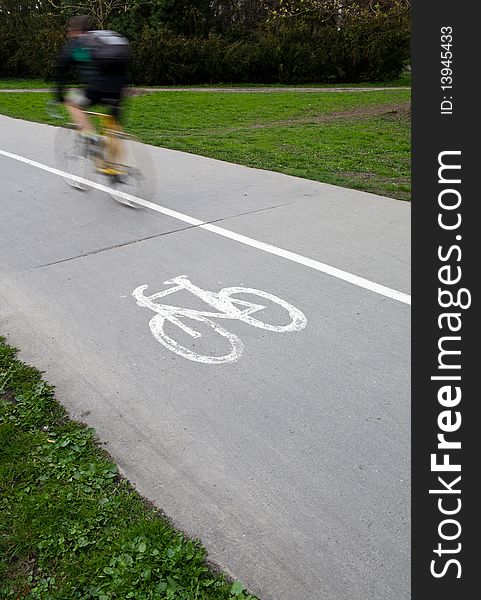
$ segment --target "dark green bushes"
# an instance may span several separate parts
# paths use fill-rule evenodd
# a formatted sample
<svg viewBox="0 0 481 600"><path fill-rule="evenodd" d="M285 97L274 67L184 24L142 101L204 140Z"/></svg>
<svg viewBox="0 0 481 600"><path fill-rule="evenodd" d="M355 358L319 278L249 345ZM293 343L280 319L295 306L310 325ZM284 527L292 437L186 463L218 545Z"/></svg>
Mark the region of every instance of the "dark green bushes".
<svg viewBox="0 0 481 600"><path fill-rule="evenodd" d="M410 21L408 13L400 17L391 14L393 9L375 12L363 10L338 18L322 19L316 15L303 18L282 18L269 16L267 9L249 20L247 15L222 12L207 14L206 2L182 0L183 9L177 15L166 1L132 3L130 9L111 16L109 26L126 34L131 41L133 50L132 81L139 85L153 85L215 83L286 83L379 81L398 77L409 58ZM28 1L13 3L0 0L0 76L52 78L56 52L64 37L64 26L69 14L65 12L45 12L35 7L44 3L33 3L29 10L20 10ZM8 12L1 9L6 3L12 5Z"/></svg>

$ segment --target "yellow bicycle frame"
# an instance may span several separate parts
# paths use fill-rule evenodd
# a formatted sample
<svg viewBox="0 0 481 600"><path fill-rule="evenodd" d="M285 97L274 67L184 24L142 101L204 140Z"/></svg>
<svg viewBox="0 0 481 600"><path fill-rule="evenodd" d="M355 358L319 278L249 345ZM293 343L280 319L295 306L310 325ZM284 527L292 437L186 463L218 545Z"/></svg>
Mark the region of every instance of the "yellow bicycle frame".
<svg viewBox="0 0 481 600"><path fill-rule="evenodd" d="M106 175L118 175L125 174L125 153L121 137L122 129L116 118L109 114L86 111L87 115L98 117L100 122L99 131L105 151L105 156L95 158L97 170Z"/></svg>

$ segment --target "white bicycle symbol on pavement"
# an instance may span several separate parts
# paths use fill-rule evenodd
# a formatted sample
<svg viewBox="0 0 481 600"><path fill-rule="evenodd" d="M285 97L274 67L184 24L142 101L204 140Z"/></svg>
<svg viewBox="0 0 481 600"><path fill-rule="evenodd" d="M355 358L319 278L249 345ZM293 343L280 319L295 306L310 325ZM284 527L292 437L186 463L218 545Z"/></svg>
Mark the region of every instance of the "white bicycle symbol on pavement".
<svg viewBox="0 0 481 600"><path fill-rule="evenodd" d="M139 306L151 309L157 314L151 318L149 325L152 333L156 340L171 351L190 360L208 364L216 364L237 361L243 353L244 345L240 338L227 330L211 319L231 319L241 321L257 328L275 332L291 332L303 330L307 323L307 319L301 311L285 301L271 294L257 289L240 287L225 287L217 293L201 289L190 281L187 276L183 275L166 281L163 285L174 285L167 289L149 296L143 294L149 285L142 285L136 288L132 294L136 299ZM203 337L195 328L195 322L206 325L230 343L231 351L223 356L201 355L184 346L167 335L164 329L166 322L171 323L193 338ZM267 307L263 305L232 297L236 294L251 294L263 300L270 301L286 310L289 317L289 323L285 325L270 325L253 316ZM156 300L185 289L199 298L218 312L194 310L155 302ZM181 320L195 321L189 326Z"/></svg>

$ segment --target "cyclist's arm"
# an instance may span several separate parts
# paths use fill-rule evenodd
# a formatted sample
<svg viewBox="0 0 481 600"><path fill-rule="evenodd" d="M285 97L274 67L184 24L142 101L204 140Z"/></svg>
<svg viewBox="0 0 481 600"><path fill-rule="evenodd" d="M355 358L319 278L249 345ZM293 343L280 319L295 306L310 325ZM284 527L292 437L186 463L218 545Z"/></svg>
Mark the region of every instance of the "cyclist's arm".
<svg viewBox="0 0 481 600"><path fill-rule="evenodd" d="M58 55L55 72L55 79L56 85L55 94L59 102L63 102L64 98L63 90L64 90L70 66L75 62L73 58L72 49L72 45L69 41L63 47Z"/></svg>

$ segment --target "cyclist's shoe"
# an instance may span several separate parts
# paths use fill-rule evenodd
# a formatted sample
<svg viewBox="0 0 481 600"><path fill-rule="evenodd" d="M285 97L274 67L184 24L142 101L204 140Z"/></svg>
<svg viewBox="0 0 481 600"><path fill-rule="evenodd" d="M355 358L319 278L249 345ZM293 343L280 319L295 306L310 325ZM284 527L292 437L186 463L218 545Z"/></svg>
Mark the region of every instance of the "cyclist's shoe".
<svg viewBox="0 0 481 600"><path fill-rule="evenodd" d="M104 163L97 164L97 171L102 174L110 176L116 176L114 177L121 176L127 176L127 171L121 167L108 164Z"/></svg>
<svg viewBox="0 0 481 600"><path fill-rule="evenodd" d="M115 183L125 185L129 183L128 176L127 172L123 172L121 173L115 174L113 177L115 181Z"/></svg>

